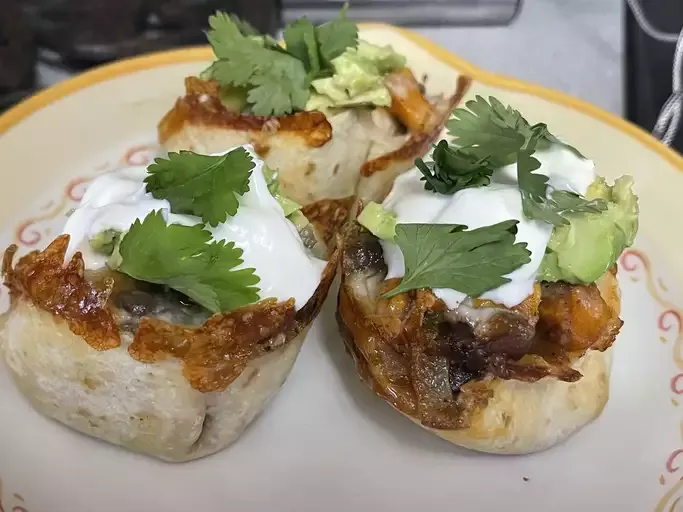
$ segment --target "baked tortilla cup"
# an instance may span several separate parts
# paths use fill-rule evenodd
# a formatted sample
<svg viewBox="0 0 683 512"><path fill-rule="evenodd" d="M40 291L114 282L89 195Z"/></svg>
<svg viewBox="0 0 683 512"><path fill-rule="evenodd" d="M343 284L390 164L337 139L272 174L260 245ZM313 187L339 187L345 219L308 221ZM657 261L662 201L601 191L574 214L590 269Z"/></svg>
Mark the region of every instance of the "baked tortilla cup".
<svg viewBox="0 0 683 512"><path fill-rule="evenodd" d="M428 101L419 89L416 79L406 68L389 75L385 81L392 95L392 108L348 108L328 117L319 111L301 112L284 116L262 117L230 111L221 103L218 83L188 76L185 81L186 92L160 122L158 132L160 142L167 151L189 150L204 154L213 154L239 145L253 144L256 152L268 166L279 171L279 179L283 193L304 206L320 199L338 199L356 195L363 199L372 200L386 193L397 175L413 166L415 158L423 156L441 132L452 111L468 90L471 80L467 77L459 78L455 92L449 97Z"/></svg>
<svg viewBox="0 0 683 512"><path fill-rule="evenodd" d="M355 222L347 228L342 251L342 271L337 317L340 330L362 380L378 395L413 421L454 444L478 451L500 454L524 454L544 450L567 438L600 415L608 399L611 361L610 348L623 322L619 319L620 299L615 266L594 285L571 285L564 283L545 283L537 285L533 295L511 310L482 300L471 305L469 322L462 314L450 309L429 290L419 290L384 299L379 296L394 287L399 280L385 280L387 269L379 240Z"/></svg>
<svg viewBox="0 0 683 512"><path fill-rule="evenodd" d="M175 462L192 460L220 451L236 440L279 390L293 366L309 326L318 313L336 273L340 251L334 245L315 293L301 309L295 310L294 299L282 302L270 298L234 311L212 315L179 295L110 271L85 271L82 255L77 252L69 262L64 261L69 235L60 235L46 250L31 252L13 265L16 245L6 250L1 271L11 294L11 307L4 320L0 350L15 383L37 411L81 432L128 449Z"/></svg>

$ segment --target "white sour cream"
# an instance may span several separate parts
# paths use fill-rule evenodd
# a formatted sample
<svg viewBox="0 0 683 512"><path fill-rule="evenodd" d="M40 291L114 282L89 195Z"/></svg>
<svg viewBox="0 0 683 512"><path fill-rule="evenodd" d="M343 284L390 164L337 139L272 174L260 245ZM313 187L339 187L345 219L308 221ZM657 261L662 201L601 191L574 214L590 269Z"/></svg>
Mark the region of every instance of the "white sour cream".
<svg viewBox="0 0 683 512"><path fill-rule="evenodd" d="M487 292L481 297L509 307L516 306L532 293L537 274L553 229L552 225L542 222L528 219L523 215L521 198L516 177L516 163L495 172L490 186L465 189L451 195L438 194L425 190L424 182L420 181L421 173L415 168L397 178L390 193L383 203L384 208L396 214L398 223L462 224L474 229L509 220L519 220L516 242L527 242L531 261L506 276L511 282ZM541 163L541 168L535 172L548 175L550 186L555 189L571 191L583 195L595 178L593 162L579 158L571 151L559 145L533 154ZM401 278L405 272L403 256L396 243L381 241L388 269L387 278ZM456 309L466 298L466 294L450 289L433 289L435 295L444 301L449 308Z"/></svg>
<svg viewBox="0 0 683 512"><path fill-rule="evenodd" d="M573 152L560 144L553 144L546 150L534 152L533 157L541 163L541 168L535 172L549 176L548 184L552 189L569 191L584 196L596 177L594 170L595 166L593 161L579 157ZM516 163L502 168L493 175L492 181L498 183L517 184L517 167Z"/></svg>
<svg viewBox="0 0 683 512"><path fill-rule="evenodd" d="M268 190L263 171L263 162L254 154L252 146L244 146L251 155L255 164L249 183L250 190L243 196L238 196L240 205L236 215L215 227L206 226L213 235L212 239L230 241L243 250L243 263L239 268L253 268L259 277L260 299L275 298L281 301L294 297L298 310L310 299L318 285L326 262L315 257L305 247L294 225L286 218L280 205ZM119 170L99 176L90 183L79 206L68 219L63 231L71 236L67 257L79 250L83 253L86 268L94 270L105 266L107 258L91 250L88 240L104 230L113 229L126 232L136 219L142 220L152 211L160 209L168 224L196 225L202 221L198 217L171 213L169 201L154 199L145 189L144 179L147 175L146 166L137 166Z"/></svg>

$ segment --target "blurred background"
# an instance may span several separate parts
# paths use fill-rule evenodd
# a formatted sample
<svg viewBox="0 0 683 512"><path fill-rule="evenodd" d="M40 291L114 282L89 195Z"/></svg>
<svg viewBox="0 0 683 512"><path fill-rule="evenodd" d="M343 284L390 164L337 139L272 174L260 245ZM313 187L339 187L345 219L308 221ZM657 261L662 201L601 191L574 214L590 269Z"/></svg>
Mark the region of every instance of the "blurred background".
<svg viewBox="0 0 683 512"><path fill-rule="evenodd" d="M650 131L661 108L671 93L674 43L656 41L642 30L623 0L352 0L350 14L354 19L406 25L480 67L557 89L595 104L613 113L629 118ZM284 24L305 14L316 23L335 17L344 2L335 0L0 0L0 112L28 95L80 71L117 59L156 50L204 43L204 30L208 16L218 9L236 13L263 31L276 35ZM639 0L648 19L659 30L676 33L683 27L683 0ZM674 141L677 149L683 152L683 134Z"/></svg>

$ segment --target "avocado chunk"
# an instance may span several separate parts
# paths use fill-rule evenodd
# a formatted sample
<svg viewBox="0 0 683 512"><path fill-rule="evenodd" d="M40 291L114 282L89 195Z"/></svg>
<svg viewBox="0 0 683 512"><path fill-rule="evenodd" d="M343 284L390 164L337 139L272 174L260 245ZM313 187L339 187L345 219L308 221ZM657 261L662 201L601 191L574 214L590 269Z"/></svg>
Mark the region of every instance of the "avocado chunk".
<svg viewBox="0 0 683 512"><path fill-rule="evenodd" d="M89 239L89 244L94 251L107 256L111 255L116 247L122 234L121 231L113 229L105 229Z"/></svg>
<svg viewBox="0 0 683 512"><path fill-rule="evenodd" d="M247 104L247 96L248 92L246 88L242 87L234 87L222 85L219 90L219 99L224 107L231 112L237 113L241 113Z"/></svg>
<svg viewBox="0 0 683 512"><path fill-rule="evenodd" d="M603 178L597 178L589 188L585 198L590 200L600 198L608 200L608 209L599 213L587 213L568 216L570 223L554 229L539 271L538 280L543 281L563 281L575 284L586 284L595 282L610 268L614 265L624 249L632 245L638 229L638 199L633 190L633 177L623 176L615 181L614 186L609 186Z"/></svg>
<svg viewBox="0 0 683 512"><path fill-rule="evenodd" d="M380 239L385 240L394 240L397 221L395 214L384 209L382 205L374 202L369 202L364 208L357 218L357 222L363 226Z"/></svg>
<svg viewBox="0 0 683 512"><path fill-rule="evenodd" d="M264 164L263 169L263 174L265 178L268 189L271 194L278 202L284 211L284 215L292 220L290 216L294 213L301 210L302 206L295 201L284 195L280 192L279 173Z"/></svg>
<svg viewBox="0 0 683 512"><path fill-rule="evenodd" d="M305 110L325 110L331 108L338 108L364 105L385 106L391 106L391 96L384 83L384 75L406 66L406 58L397 53L389 46L377 46L364 41L359 41L357 46L349 48L341 55L331 61L334 72L332 76L313 80L311 84L313 89Z"/></svg>

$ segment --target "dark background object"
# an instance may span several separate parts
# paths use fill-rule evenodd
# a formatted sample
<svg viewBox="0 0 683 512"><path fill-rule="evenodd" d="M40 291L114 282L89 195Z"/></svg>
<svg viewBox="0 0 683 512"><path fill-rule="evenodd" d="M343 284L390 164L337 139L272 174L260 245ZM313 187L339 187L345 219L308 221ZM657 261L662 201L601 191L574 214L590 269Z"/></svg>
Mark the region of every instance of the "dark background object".
<svg viewBox="0 0 683 512"><path fill-rule="evenodd" d="M0 0L0 111L22 99L33 91L35 79L35 67L37 60L37 52L33 32L26 17L22 11L18 0Z"/></svg>
<svg viewBox="0 0 683 512"><path fill-rule="evenodd" d="M279 25L279 0L20 0L34 28L43 60L77 70L101 63L152 51L187 45L203 44L205 40L204 32L208 17L219 9L234 13L248 20L263 32L274 33Z"/></svg>
<svg viewBox="0 0 683 512"><path fill-rule="evenodd" d="M672 70L675 47L675 43L665 43L657 41L646 34L638 25L630 9L625 4L625 66L624 75L626 106L626 118L649 131L653 129L660 111L672 92ZM678 34L683 26L683 0L639 0L647 20L659 30ZM679 152L683 152L683 127L679 131L673 145Z"/></svg>
<svg viewBox="0 0 683 512"><path fill-rule="evenodd" d="M351 0L349 17L358 21L386 22L405 26L426 26L433 25L440 26L507 25L514 19L522 5L522 0ZM321 23L337 15L344 3L344 0L282 0L283 22L288 23L306 14L314 23Z"/></svg>

